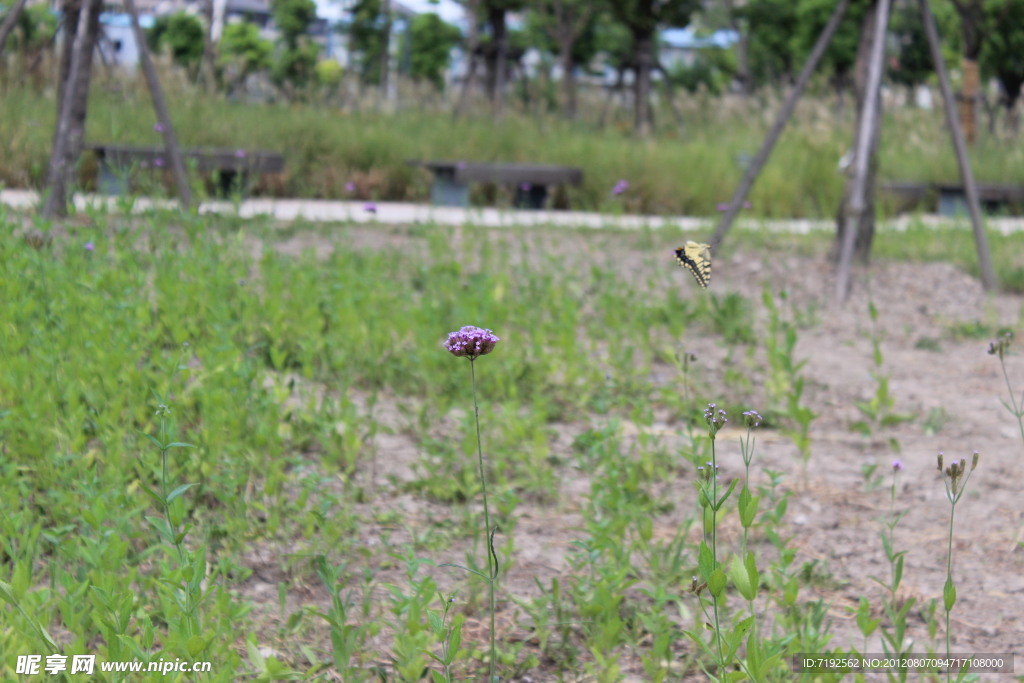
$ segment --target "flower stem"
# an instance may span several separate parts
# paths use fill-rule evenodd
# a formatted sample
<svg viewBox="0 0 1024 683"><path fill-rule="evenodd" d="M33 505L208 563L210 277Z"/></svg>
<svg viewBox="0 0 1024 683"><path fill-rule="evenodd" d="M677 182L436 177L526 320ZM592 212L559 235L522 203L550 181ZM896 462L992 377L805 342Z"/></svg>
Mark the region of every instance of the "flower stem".
<svg viewBox="0 0 1024 683"><path fill-rule="evenodd" d="M712 527L711 536L712 540L713 570L718 568L717 553L717 510L718 506L717 485L717 464L714 434L712 435L711 442L712 463L711 470L713 498L711 507L712 511ZM718 601L716 596L712 594L715 622L715 630L719 654L720 667L725 668L724 648L722 640Z"/></svg>
<svg viewBox="0 0 1024 683"><path fill-rule="evenodd" d="M497 574L496 559L494 555L490 530L490 522L485 469L482 453L482 442L480 429L479 410L475 377L475 359L470 359L471 375L478 449L478 458L484 510L485 526L485 533L484 538L487 551L490 627L489 683L493 683L495 679L496 644L495 637L495 596L494 583Z"/></svg>
<svg viewBox="0 0 1024 683"><path fill-rule="evenodd" d="M1007 385L1013 409L1013 413L1017 419L1022 438L1024 441L1024 412L1021 407L1018 407L1013 389L1010 382L1005 366L1005 362L1000 357L1000 363L1003 375Z"/></svg>
<svg viewBox="0 0 1024 683"><path fill-rule="evenodd" d="M952 546L955 510L955 501L951 501L951 509L949 531L947 550L947 585L952 583L951 563L952 561ZM950 610L946 608L945 629L946 659L950 659ZM947 666L947 683L950 679L951 675L951 668ZM945 589L944 591L944 601L945 599Z"/></svg>

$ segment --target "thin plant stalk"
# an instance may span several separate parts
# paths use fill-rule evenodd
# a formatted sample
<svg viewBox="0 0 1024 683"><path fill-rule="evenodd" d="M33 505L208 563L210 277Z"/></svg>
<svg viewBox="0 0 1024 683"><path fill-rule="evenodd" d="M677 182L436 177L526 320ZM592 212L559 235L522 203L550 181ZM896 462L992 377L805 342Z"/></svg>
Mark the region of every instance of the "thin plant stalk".
<svg viewBox="0 0 1024 683"><path fill-rule="evenodd" d="M1000 356L1000 362L1001 368L1008 390L1012 407L1011 413L1017 418L1019 429L1024 443L1024 405L1019 406L1015 398L1014 391L1010 382L1003 358Z"/></svg>
<svg viewBox="0 0 1024 683"><path fill-rule="evenodd" d="M464 326L460 330L450 333L442 346L454 356L467 358L470 362L475 424L477 439L479 472L483 499L488 573L484 578L488 581L490 619L490 636L489 683L495 683L496 647L495 608L495 581L498 574L498 562L492 539L497 529L491 528L487 487L487 480L482 451L482 441L479 416L479 405L475 375L475 361L478 357L491 353L500 339L489 330L471 326ZM472 573L483 576L479 571L462 567Z"/></svg>
<svg viewBox="0 0 1024 683"><path fill-rule="evenodd" d="M495 678L496 645L495 636L495 594L494 583L497 573L496 559L493 548L487 491L487 481L482 452L482 442L479 417L479 408L475 377L475 359L470 359L471 377L478 451L478 460L484 510L485 528L485 543L487 547L488 582L490 621L490 646L489 669L489 681L493 682Z"/></svg>
<svg viewBox="0 0 1024 683"><path fill-rule="evenodd" d="M712 468L711 466L712 488L712 525L711 531L713 567L718 567L717 554L717 515L718 501L716 447L716 439L712 435L711 444ZM722 640L719 613L718 598L712 594L715 625L715 630L720 662L723 668L725 664L724 649Z"/></svg>
<svg viewBox="0 0 1024 683"><path fill-rule="evenodd" d="M968 470L966 458L955 461L943 470L943 453L937 456L938 469L942 472L947 498L951 505L949 532L947 546L947 575L943 593L943 598L945 614L945 631L946 659L950 659L950 622L951 612L956 600L956 591L952 575L952 545L955 514L955 506L963 494L967 481L979 462L979 454L975 450ZM951 678L951 669L947 667L947 683Z"/></svg>

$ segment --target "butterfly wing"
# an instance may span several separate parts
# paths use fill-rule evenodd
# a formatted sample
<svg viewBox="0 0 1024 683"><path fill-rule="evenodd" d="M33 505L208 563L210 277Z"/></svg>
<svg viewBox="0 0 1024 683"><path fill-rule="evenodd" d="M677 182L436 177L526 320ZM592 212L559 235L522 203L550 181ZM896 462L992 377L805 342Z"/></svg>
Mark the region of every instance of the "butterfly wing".
<svg viewBox="0 0 1024 683"><path fill-rule="evenodd" d="M675 250L675 256L680 265L690 272L701 287L708 288L711 276L711 253L709 245L688 240L685 245Z"/></svg>

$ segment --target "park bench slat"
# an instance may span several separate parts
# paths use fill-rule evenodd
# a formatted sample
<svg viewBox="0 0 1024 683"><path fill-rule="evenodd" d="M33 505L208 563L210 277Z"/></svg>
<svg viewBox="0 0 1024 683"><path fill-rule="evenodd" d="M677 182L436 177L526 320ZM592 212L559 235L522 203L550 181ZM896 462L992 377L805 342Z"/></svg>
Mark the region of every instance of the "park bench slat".
<svg viewBox="0 0 1024 683"><path fill-rule="evenodd" d="M526 208L543 208L549 186L582 184L583 172L579 167L541 164L491 162L439 161L426 161L410 160L408 164L422 167L432 171L434 178L432 189L432 201L435 205L468 206L468 183L477 182L511 185L516 188L516 205Z"/></svg>
<svg viewBox="0 0 1024 683"><path fill-rule="evenodd" d="M899 197L903 200L907 208L911 209L931 198L936 198L936 211L941 215L954 215L966 211L965 199L966 193L962 183L928 183L912 181L887 181L879 184L879 188L882 192ZM977 183L979 200L987 210L997 211L1009 205L1024 205L1024 186L1002 183Z"/></svg>
<svg viewBox="0 0 1024 683"><path fill-rule="evenodd" d="M182 155L186 163L194 163L199 171L211 171L215 170L230 171L281 172L284 168L284 157L279 153L261 150L248 150L217 148L182 149ZM100 144L86 144L85 149L92 151L103 161L114 166L129 166L135 163L153 165L157 165L158 160L166 162L166 151L165 147Z"/></svg>
<svg viewBox="0 0 1024 683"><path fill-rule="evenodd" d="M220 171L219 185L220 191L226 197L239 189L244 197L251 173L280 173L284 168L284 157L280 153L262 150L229 149L221 148L194 148L181 150L184 163L202 172ZM117 195L125 193L128 188L127 174L133 167L150 168L160 168L168 165L166 148L162 146L153 146L91 143L83 146L85 150L94 152L99 161L99 184L101 193ZM241 182L236 185L236 178Z"/></svg>

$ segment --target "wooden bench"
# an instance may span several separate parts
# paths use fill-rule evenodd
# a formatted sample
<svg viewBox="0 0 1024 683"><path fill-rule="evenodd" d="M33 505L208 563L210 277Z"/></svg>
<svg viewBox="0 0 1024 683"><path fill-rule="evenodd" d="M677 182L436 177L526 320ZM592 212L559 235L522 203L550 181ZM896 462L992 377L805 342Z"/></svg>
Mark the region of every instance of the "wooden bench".
<svg viewBox="0 0 1024 683"><path fill-rule="evenodd" d="M280 173L284 167L284 156L278 153L259 150L200 148L196 149L182 149L182 156L186 167L192 167L201 172L219 171L219 188L223 196L229 196L234 192L246 193L251 173ZM156 169L169 167L170 163L163 146L138 146L107 144L86 144L83 148L95 153L99 162L99 189L100 193L117 195L126 193L128 189L128 177L134 168Z"/></svg>
<svg viewBox="0 0 1024 683"><path fill-rule="evenodd" d="M955 183L929 183L899 181L879 183L880 190L899 199L899 210L911 210L935 197L936 212L940 215L947 216L965 215L968 213L964 185ZM977 187L981 206L984 211L994 213L1024 209L1024 186L1005 184L992 184L978 183Z"/></svg>
<svg viewBox="0 0 1024 683"><path fill-rule="evenodd" d="M492 162L486 163L459 161L413 161L408 164L425 168L433 172L433 182L431 190L431 200L433 205L469 207L469 184L473 182L492 183L513 186L515 190L514 205L519 208L544 209L550 186L565 185L581 185L583 177L582 170L576 167L549 165Z"/></svg>

